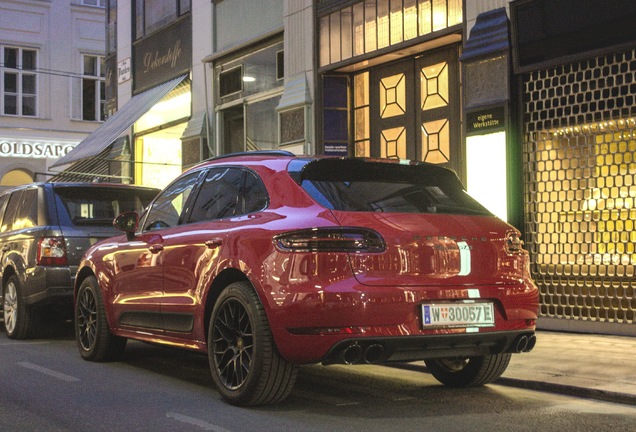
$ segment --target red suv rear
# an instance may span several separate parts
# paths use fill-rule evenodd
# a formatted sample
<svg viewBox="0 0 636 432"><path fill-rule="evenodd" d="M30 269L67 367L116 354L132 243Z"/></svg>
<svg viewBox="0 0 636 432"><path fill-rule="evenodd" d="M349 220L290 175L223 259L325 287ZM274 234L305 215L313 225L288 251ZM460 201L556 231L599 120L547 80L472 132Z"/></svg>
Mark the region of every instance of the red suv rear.
<svg viewBox="0 0 636 432"><path fill-rule="evenodd" d="M300 363L348 364L424 360L433 375L448 386L475 386L494 381L505 371L512 353L530 351L534 345L539 292L529 276L527 252L522 249L519 231L489 213L466 193L453 171L423 163L347 158L296 157L282 152L233 155L214 159L183 174L158 195L139 222L134 214L121 214L116 223L128 234L96 244L86 254L76 280L76 322L79 351L85 359L97 361L112 359L124 349L127 338L163 343L208 353L213 380L224 398L237 405L253 405L280 401L291 392Z"/></svg>

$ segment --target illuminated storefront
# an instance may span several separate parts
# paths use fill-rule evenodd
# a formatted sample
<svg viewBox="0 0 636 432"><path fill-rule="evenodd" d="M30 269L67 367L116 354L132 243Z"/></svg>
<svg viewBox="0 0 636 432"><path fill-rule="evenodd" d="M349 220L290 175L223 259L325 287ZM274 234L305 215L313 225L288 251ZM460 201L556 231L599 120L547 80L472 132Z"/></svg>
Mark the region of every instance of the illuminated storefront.
<svg viewBox="0 0 636 432"><path fill-rule="evenodd" d="M597 12L598 2L585 1L568 3L570 10L556 9L549 0L514 1L511 9L515 32L515 69L522 96L521 104L526 244L531 253L532 273L541 291L541 324L547 328L635 335L636 279L634 268L636 264L636 159L636 113L634 79L636 72L636 32L630 18L636 13L636 3L629 1L617 1L614 8L604 10L602 17ZM543 32L528 33L528 29L535 28L538 19L551 24Z"/></svg>
<svg viewBox="0 0 636 432"><path fill-rule="evenodd" d="M383 0L347 2L344 8L337 2L322 2L318 7L319 62L322 81L323 108L319 129L324 147L316 150L328 154L399 158L417 160L446 165L463 174L465 169L461 156L461 109L459 64L458 60L463 18L462 2L457 0L440 1L420 0L393 1Z"/></svg>

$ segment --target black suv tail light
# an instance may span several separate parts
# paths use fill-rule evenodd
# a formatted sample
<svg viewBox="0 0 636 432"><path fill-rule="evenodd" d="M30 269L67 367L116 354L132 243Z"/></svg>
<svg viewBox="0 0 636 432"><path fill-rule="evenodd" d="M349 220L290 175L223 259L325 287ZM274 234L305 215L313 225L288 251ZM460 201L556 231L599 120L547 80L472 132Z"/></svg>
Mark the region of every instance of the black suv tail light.
<svg viewBox="0 0 636 432"><path fill-rule="evenodd" d="M349 227L327 227L323 228L315 228L289 232L275 236L273 239L275 245L279 250L293 252L342 252L359 253L363 252L372 253L376 253L383 252L386 248L384 240L380 234L373 230L365 228Z"/></svg>
<svg viewBox="0 0 636 432"><path fill-rule="evenodd" d="M37 252L37 264L44 266L64 266L68 265L65 242L63 237L44 237L39 240Z"/></svg>

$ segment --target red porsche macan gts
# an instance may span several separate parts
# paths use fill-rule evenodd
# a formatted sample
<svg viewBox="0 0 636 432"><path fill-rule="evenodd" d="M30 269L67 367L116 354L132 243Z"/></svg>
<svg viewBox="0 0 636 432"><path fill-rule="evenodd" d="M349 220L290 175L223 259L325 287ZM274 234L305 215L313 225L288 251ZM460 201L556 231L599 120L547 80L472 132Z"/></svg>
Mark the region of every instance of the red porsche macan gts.
<svg viewBox="0 0 636 432"><path fill-rule="evenodd" d="M159 194L140 218L134 213L119 214L114 223L126 234L97 243L87 251L77 274L75 290L76 336L81 357L93 361L112 360L124 350L127 338L207 352L213 379L223 398L236 405L256 405L277 402L290 395L300 364L318 363L331 364L385 363L424 360L432 375L447 386L478 386L496 380L505 370L513 353L530 351L534 345L539 293L529 274L529 260L517 230L489 213L466 193L454 172L434 165L405 161L349 158L297 157L285 151L234 154L215 158L184 173Z"/></svg>

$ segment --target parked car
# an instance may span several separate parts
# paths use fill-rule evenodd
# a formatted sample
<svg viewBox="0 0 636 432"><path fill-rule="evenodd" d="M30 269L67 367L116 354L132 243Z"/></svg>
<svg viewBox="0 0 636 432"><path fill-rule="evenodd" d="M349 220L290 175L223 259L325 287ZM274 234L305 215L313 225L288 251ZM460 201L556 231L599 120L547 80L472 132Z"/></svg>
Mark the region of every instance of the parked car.
<svg viewBox="0 0 636 432"><path fill-rule="evenodd" d="M119 233L112 225L114 217L122 211L136 211L141 213L157 193L159 189L111 184L83 183L36 183L22 186L6 191L0 195L0 273L1 279L0 294L2 298L4 327L9 338L16 339L30 338L38 334L42 316L46 310L60 306L65 307L72 317L74 278L82 255L91 244Z"/></svg>
<svg viewBox="0 0 636 432"><path fill-rule="evenodd" d="M236 154L210 160L184 173L157 196L140 220L135 213L120 214L114 223L126 233L91 246L80 266L76 281L75 319L78 350L85 360L105 361L117 358L125 348L127 338L200 351L208 355L212 378L222 397L235 405L257 405L280 401L291 393L300 364L353 364L424 360L435 378L449 386L478 386L494 381L505 371L512 353L530 351L534 345L539 293L530 276L527 252L523 250L519 232L487 211L467 194L453 171L426 163L351 158L299 157L277 151Z"/></svg>

